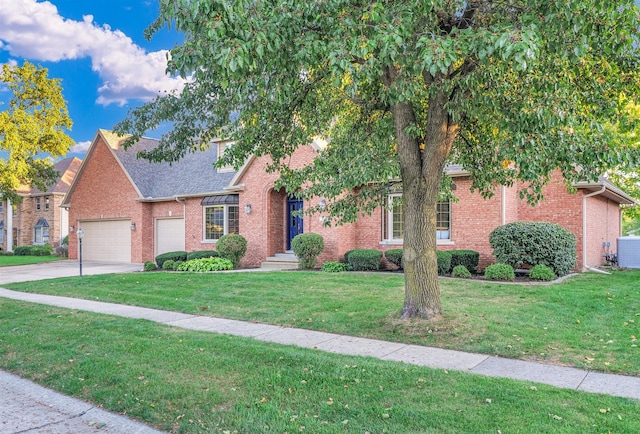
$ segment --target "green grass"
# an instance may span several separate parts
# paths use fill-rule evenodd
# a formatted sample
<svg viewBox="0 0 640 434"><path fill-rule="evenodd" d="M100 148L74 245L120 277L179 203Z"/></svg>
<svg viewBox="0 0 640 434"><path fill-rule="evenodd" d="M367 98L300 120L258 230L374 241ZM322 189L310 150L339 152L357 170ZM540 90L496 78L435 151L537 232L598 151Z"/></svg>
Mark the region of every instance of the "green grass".
<svg viewBox="0 0 640 434"><path fill-rule="evenodd" d="M490 283L474 280L441 279L444 318L437 322L418 320L408 322L397 320L404 298L403 275L394 273L335 273L301 272L196 274L192 273L139 273L68 278L7 285L18 290L68 296L198 314L275 324L409 343L475 352L623 374L640 375L640 328L640 271L624 271L607 275L586 273L552 285L521 285Z"/></svg>
<svg viewBox="0 0 640 434"><path fill-rule="evenodd" d="M344 356L266 343L244 338L181 330L152 323L7 300L0 302L0 367L68 394L143 421L165 431L180 433L236 432L241 433L532 433L640 433L640 422L638 401L560 389L531 383L451 372L365 358Z"/></svg>
<svg viewBox="0 0 640 434"><path fill-rule="evenodd" d="M56 261L64 258L57 256L10 256L0 255L0 267L10 266L25 265L41 263L46 262Z"/></svg>

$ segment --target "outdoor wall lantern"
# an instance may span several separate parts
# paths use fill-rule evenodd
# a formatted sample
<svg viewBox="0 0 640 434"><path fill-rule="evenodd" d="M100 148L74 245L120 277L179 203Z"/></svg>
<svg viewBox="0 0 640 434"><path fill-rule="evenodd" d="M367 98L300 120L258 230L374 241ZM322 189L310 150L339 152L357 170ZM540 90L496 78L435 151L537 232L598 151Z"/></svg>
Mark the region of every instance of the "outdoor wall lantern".
<svg viewBox="0 0 640 434"><path fill-rule="evenodd" d="M69 232L74 232L75 229L74 226L70 226L69 228Z"/></svg>
<svg viewBox="0 0 640 434"><path fill-rule="evenodd" d="M320 211L324 211L326 209L327 203L326 199L322 199L319 204L318 206L319 206Z"/></svg>
<svg viewBox="0 0 640 434"><path fill-rule="evenodd" d="M136 229L136 223L132 223L130 227L131 231L135 231Z"/></svg>
<svg viewBox="0 0 640 434"><path fill-rule="evenodd" d="M250 203L245 206L245 214L248 215L250 214L252 209L252 205Z"/></svg>

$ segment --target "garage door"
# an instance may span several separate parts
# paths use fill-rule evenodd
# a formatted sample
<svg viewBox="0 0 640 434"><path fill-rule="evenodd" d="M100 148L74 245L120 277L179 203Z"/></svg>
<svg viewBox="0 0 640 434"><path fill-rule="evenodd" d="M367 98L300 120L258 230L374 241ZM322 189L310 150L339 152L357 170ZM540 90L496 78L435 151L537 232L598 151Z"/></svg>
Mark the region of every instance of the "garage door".
<svg viewBox="0 0 640 434"><path fill-rule="evenodd" d="M180 251L185 250L185 229L184 218L165 218L161 219L156 219L156 238L155 242L156 250L156 256L162 253L174 251Z"/></svg>
<svg viewBox="0 0 640 434"><path fill-rule="evenodd" d="M125 220L114 220L86 221L80 222L79 226L83 229L84 234L83 239L83 259L88 260L110 262L131 262L131 219Z"/></svg>

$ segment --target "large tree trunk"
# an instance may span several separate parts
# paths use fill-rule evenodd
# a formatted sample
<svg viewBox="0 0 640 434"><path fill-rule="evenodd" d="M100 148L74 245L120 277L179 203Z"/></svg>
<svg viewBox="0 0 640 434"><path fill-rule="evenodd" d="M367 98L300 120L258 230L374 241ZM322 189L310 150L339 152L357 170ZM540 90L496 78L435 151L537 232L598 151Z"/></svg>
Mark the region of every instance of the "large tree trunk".
<svg viewBox="0 0 640 434"><path fill-rule="evenodd" d="M407 133L407 127L415 123L415 115L411 103L398 103L393 106L392 111L394 120L403 187L404 231L403 265L405 272L405 300L401 318L435 318L441 313L440 290L438 276L436 245L436 211L444 165L458 127L451 122L445 105L448 99L446 94L436 94L430 98L429 102L425 137L421 140Z"/></svg>

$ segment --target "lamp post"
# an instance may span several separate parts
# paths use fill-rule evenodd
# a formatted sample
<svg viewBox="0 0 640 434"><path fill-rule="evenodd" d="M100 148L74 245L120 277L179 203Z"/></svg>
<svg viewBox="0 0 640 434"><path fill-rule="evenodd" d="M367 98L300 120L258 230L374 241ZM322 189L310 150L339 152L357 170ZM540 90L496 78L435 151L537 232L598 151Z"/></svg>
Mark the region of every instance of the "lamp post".
<svg viewBox="0 0 640 434"><path fill-rule="evenodd" d="M83 275L82 270L82 242L84 233L82 228L77 229L77 235L79 242L79 265L80 277L84 276Z"/></svg>

